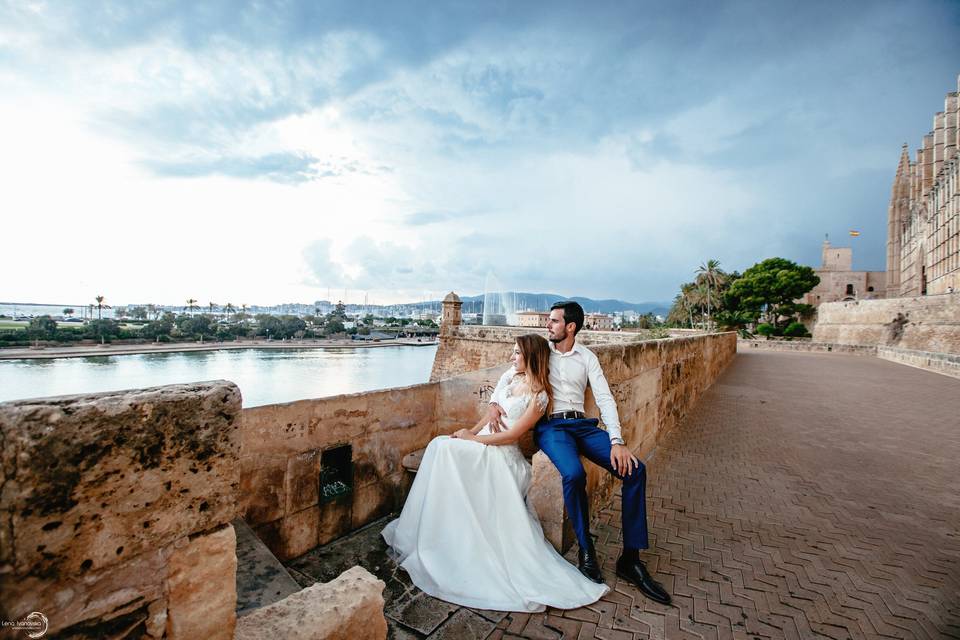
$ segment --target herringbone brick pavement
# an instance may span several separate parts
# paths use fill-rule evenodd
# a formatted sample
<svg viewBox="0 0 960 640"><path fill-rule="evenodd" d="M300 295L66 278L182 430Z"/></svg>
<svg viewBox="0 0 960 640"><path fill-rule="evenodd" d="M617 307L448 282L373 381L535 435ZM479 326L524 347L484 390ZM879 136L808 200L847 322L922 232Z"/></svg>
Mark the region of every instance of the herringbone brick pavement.
<svg viewBox="0 0 960 640"><path fill-rule="evenodd" d="M960 381L875 358L829 354L742 352L678 427L660 442L649 465L648 502L651 548L641 556L673 596L673 606L656 605L613 574L621 542L619 499L596 517L593 529L610 593L594 605L570 611L552 610L534 615L470 610L438 601L420 592L387 556L379 532L385 521L289 563L292 574L304 585L327 580L359 562L385 580L390 638L590 639L921 638L960 637ZM576 562L576 547L566 557Z"/></svg>
<svg viewBox="0 0 960 640"><path fill-rule="evenodd" d="M616 501L600 515L594 528L606 578L615 590L593 607L528 616L509 614L490 638L929 638L960 636L960 381L873 358L821 354L742 353L679 426L661 442L649 467L648 509L652 538L643 560L674 596L674 606L664 607L645 599L634 587L615 578L613 566L620 549L620 512Z"/></svg>

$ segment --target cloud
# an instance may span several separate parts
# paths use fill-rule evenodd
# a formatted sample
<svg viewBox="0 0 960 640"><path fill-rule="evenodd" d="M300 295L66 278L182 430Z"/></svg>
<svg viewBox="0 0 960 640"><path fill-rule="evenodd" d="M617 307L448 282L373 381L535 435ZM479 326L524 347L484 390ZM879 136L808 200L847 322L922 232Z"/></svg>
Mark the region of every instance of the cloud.
<svg viewBox="0 0 960 640"><path fill-rule="evenodd" d="M169 177L189 177L194 178L213 175L219 175L237 178L261 178L285 184L297 184L327 176L340 175L331 169L327 169L322 172L315 166L319 160L306 154L290 153L278 153L252 158L220 158L208 160L188 160L179 162L167 161L144 161L145 165L157 175Z"/></svg>
<svg viewBox="0 0 960 640"><path fill-rule="evenodd" d="M956 80L960 7L933 0L908 5L882 0L864 7L839 3L674 3L658 7L617 2L582 3L490 2L484 4L348 2L164 2L131 4L104 0L85 3L0 2L1 167L27 185L53 184L74 198L32 198L25 187L10 205L74 230L66 210L100 228L157 202L215 235L230 215L257 220L269 211L271 237L261 228L230 238L261 257L244 284L260 302L280 295L305 297L332 286L417 296L424 291L484 289L489 274L508 288L630 299L669 299L700 261L718 257L726 268L742 269L773 252L816 265L824 232L838 238L852 225L865 232L854 259L864 268L882 268L886 203L902 141L916 144ZM214 265L234 258L216 237L203 237ZM108 256L90 255L83 265L101 275L111 273ZM79 228L70 241L93 246L105 238ZM127 184L102 199L90 185ZM108 237L110 246L129 246L128 236ZM87 162L77 180L75 163Z"/></svg>

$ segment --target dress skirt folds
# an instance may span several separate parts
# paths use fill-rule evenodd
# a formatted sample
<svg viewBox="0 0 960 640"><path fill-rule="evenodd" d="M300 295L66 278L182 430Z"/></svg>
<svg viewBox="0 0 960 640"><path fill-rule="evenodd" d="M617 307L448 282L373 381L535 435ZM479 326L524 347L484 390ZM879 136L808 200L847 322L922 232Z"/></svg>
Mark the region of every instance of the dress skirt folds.
<svg viewBox="0 0 960 640"><path fill-rule="evenodd" d="M596 601L608 591L608 586L591 582L559 554L544 537L539 521L524 500L531 481L531 467L516 445L488 446L477 442L440 436L429 444L400 517L387 525L382 534L401 566L420 590L440 599L469 607L505 611L538 612L549 606L562 609L578 608ZM521 396L500 402L508 412L508 424L527 406L508 406L531 398Z"/></svg>

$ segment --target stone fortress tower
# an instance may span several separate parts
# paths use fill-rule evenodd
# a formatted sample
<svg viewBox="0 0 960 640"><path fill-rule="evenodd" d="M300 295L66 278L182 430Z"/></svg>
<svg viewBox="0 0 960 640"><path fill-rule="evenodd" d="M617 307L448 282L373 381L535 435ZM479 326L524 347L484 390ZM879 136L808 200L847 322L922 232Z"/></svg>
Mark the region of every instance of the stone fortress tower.
<svg viewBox="0 0 960 640"><path fill-rule="evenodd" d="M908 147L904 144L894 180L888 212L887 273L886 281L887 297L911 297L960 291L960 148L958 144L960 138L960 76L958 76L958 91L946 94L943 112L935 113L932 131L925 136L914 160L910 159Z"/></svg>
<svg viewBox="0 0 960 640"><path fill-rule="evenodd" d="M885 272L879 271L856 271L852 270L853 250L849 247L839 247L831 245L829 239L824 239L821 266L814 271L820 279L820 283L803 297L802 301L817 307L822 303L868 299L878 299L886 297Z"/></svg>

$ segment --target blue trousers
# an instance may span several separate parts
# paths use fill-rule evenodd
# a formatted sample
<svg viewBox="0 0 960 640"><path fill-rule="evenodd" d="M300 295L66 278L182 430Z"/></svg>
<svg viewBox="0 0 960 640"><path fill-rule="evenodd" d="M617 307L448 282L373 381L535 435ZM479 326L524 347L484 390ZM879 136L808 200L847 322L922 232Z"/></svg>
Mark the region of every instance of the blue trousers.
<svg viewBox="0 0 960 640"><path fill-rule="evenodd" d="M592 545L589 536L589 502L586 492L586 474L580 459L580 454L605 469L622 481L622 525L624 549L648 549L645 495L646 471L643 463L628 476L623 476L614 470L610 461L611 446L608 433L598 427L598 419L577 419L573 420L546 420L537 424L534 433L535 442L559 470L562 480L565 505L581 549Z"/></svg>

